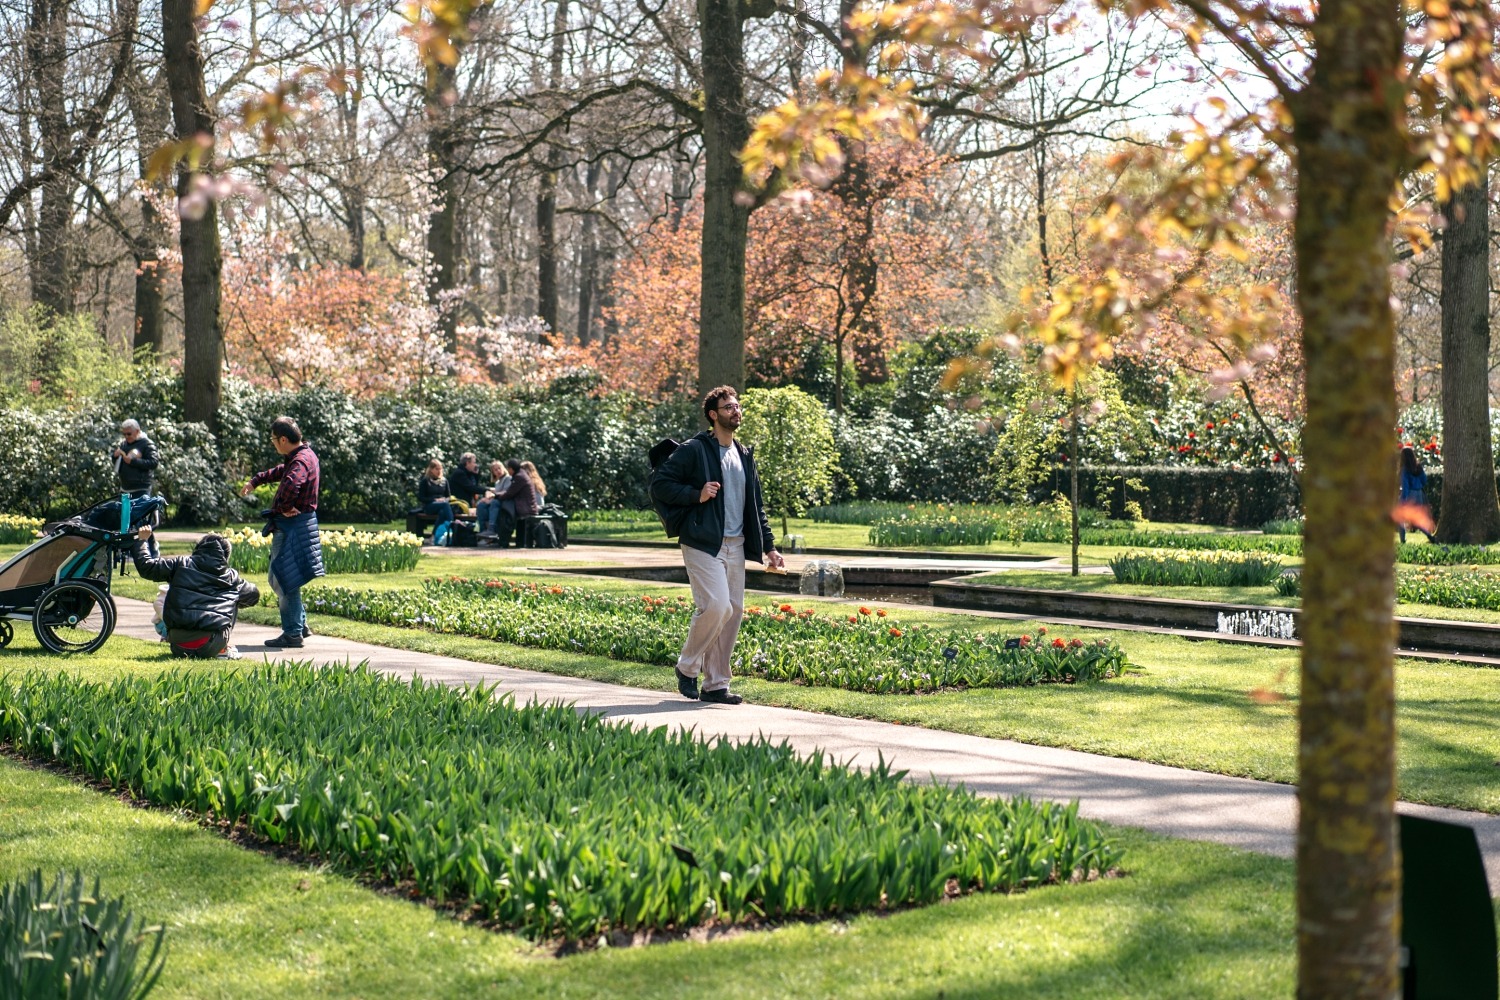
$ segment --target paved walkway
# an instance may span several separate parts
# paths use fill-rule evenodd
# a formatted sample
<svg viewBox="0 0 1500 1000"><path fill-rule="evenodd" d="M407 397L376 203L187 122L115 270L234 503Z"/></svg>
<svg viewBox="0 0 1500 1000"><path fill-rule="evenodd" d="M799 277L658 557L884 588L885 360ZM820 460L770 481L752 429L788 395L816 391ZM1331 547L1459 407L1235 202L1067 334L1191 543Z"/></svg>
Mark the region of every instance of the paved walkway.
<svg viewBox="0 0 1500 1000"><path fill-rule="evenodd" d="M916 778L963 783L981 793L1060 801L1079 800L1082 815L1112 823L1284 857L1294 854L1296 804L1294 787L1059 749L762 705L720 706L687 701L675 695L360 643L315 635L298 655L322 661L369 661L373 668L402 677L414 676L455 685L483 680L513 694L521 704L533 700L568 702L623 723L695 728L704 738L750 739L763 734L807 753L820 748L836 759L856 765L873 765L879 756ZM1401 812L1473 826L1483 850L1492 894L1500 895L1500 816L1402 803ZM154 640L148 603L118 597L120 634ZM260 645L280 630L244 622L236 628L237 645L247 658L281 655Z"/></svg>

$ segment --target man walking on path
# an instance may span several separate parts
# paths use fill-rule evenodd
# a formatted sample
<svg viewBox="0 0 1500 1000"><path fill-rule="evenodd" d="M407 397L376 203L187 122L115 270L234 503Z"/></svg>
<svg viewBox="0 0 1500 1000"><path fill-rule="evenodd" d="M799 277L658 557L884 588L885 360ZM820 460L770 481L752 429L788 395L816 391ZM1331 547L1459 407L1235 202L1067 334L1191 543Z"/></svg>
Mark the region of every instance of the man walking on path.
<svg viewBox="0 0 1500 1000"><path fill-rule="evenodd" d="M307 583L325 574L317 518L320 477L319 461L310 447L303 442L300 429L292 417L280 416L271 425L272 444L285 460L282 464L253 475L240 493L247 497L255 487L268 482L279 482L280 486L271 505L271 516L265 530L272 533L269 578L271 588L278 598L282 635L265 643L272 648L300 648L309 633L300 589Z"/></svg>
<svg viewBox="0 0 1500 1000"><path fill-rule="evenodd" d="M676 667L679 690L686 698L724 704L740 704L743 699L729 691L732 653L742 618L746 560L760 562L779 570L785 563L775 547L752 454L734 439L743 415L734 387L720 386L707 393L703 406L710 427L676 449L651 477L651 496L658 503L687 508L680 527L681 546L695 605L691 626Z"/></svg>

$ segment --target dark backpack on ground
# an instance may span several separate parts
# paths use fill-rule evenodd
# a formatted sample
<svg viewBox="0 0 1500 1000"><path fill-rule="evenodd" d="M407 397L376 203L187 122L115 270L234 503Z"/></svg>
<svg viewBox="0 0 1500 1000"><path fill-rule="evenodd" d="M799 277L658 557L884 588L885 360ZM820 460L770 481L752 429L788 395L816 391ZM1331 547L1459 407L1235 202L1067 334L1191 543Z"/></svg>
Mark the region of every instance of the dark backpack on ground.
<svg viewBox="0 0 1500 1000"><path fill-rule="evenodd" d="M545 549L560 548L559 540L551 518L539 519L532 525L530 540L533 548Z"/></svg>

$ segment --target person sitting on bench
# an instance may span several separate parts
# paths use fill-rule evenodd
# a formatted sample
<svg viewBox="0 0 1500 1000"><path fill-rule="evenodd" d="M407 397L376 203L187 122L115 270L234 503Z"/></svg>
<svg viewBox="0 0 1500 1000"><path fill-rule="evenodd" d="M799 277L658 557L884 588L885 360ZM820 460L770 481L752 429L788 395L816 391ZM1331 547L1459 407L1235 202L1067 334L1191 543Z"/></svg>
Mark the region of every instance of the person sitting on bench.
<svg viewBox="0 0 1500 1000"><path fill-rule="evenodd" d="M434 459L429 462L425 473L419 478L417 488L418 503L422 512L431 515L435 518L434 531L434 544L438 543L439 538L448 531L445 527L440 533L438 529L452 521L455 515L449 499L450 491L448 480L443 476L443 465L440 460Z"/></svg>
<svg viewBox="0 0 1500 1000"><path fill-rule="evenodd" d="M449 476L449 482L452 497L463 502L472 513L475 509L486 488L478 471L476 456L471 452L466 452L461 457L458 465Z"/></svg>
<svg viewBox="0 0 1500 1000"><path fill-rule="evenodd" d="M231 658L239 657L229 642L239 608L253 606L259 601L260 594L256 585L245 580L228 564L232 546L227 538L213 533L201 537L190 556L153 557L146 546L153 533L149 525L139 529L133 553L134 562L142 578L169 584L161 617L167 629L166 637L174 657L212 658L225 654Z"/></svg>
<svg viewBox="0 0 1500 1000"><path fill-rule="evenodd" d="M546 502L547 488L545 483L536 467L530 460L521 462L522 468L531 479L535 501L538 511Z"/></svg>
<svg viewBox="0 0 1500 1000"><path fill-rule="evenodd" d="M498 520L504 504L497 496L510 485L510 476L503 462L499 460L492 460L489 467L492 483L485 491L476 508L476 524L479 539L492 539L496 537Z"/></svg>
<svg viewBox="0 0 1500 1000"><path fill-rule="evenodd" d="M501 514L497 526L495 545L503 549L509 545L512 533L521 519L535 516L537 512L536 499L532 483L521 462L512 458L505 464L511 475L511 482L504 490L496 493L496 497L502 502Z"/></svg>

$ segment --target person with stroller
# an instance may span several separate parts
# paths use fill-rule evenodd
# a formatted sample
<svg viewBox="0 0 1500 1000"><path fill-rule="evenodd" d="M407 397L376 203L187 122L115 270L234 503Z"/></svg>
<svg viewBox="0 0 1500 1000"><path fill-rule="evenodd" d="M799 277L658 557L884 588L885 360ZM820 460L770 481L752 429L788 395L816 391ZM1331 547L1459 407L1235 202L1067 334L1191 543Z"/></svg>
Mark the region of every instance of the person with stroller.
<svg viewBox="0 0 1500 1000"><path fill-rule="evenodd" d="M210 533L201 538L190 555L163 557L152 556L146 546L153 532L149 525L139 529L132 555L141 578L169 584L161 615L172 656L182 658L239 657L231 645L231 636L239 608L253 606L259 601L260 593L256 585L245 580L229 565L232 544L221 535Z"/></svg>

